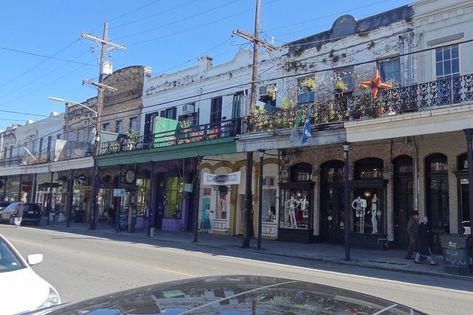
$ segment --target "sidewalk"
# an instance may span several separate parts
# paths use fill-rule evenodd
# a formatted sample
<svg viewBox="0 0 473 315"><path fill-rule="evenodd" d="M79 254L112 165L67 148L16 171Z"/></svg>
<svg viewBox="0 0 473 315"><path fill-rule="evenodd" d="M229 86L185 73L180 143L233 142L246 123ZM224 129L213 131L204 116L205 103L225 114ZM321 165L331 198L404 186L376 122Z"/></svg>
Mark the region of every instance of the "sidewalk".
<svg viewBox="0 0 473 315"><path fill-rule="evenodd" d="M390 271L442 277L473 280L473 272L466 275L451 274L444 271L443 256L433 256L438 266L431 266L425 262L421 264L415 264L413 260L405 260L405 250L390 249L384 250L351 249L350 261L344 260L345 250L343 246L314 243L308 244L295 243L267 240L262 239L262 249L258 250L256 246L257 240L252 238L249 249L241 249L242 237L208 234L198 234L198 242L193 244L194 232L171 232L155 231L154 237L148 237L145 231L140 230L134 233L122 232L118 233L107 225L101 224L94 230L90 230L86 223L72 223L68 229L64 223L54 223L48 226L43 224L40 228L82 234L87 234L106 238L112 236L136 242L144 242L169 247L169 243L180 244L185 244L187 248L195 249L204 247L215 250L238 252L242 254L251 252L261 254L336 264L349 265Z"/></svg>

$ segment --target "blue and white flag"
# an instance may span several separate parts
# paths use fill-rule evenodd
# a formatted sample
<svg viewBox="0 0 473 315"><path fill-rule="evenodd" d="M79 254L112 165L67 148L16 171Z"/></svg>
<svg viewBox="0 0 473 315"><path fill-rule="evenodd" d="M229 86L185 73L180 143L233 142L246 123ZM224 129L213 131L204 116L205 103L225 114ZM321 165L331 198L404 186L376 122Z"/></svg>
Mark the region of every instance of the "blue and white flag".
<svg viewBox="0 0 473 315"><path fill-rule="evenodd" d="M307 112L306 119L304 125L303 133L301 141L301 145L303 145L307 143L309 137L310 138L312 136L311 131L311 108L309 108Z"/></svg>

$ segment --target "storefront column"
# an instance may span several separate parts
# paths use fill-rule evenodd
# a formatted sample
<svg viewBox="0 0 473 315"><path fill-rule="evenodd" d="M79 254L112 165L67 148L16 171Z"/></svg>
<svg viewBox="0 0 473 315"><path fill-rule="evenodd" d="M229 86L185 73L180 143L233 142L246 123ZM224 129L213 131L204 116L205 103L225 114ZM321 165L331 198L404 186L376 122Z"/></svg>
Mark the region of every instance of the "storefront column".
<svg viewBox="0 0 473 315"><path fill-rule="evenodd" d="M4 177L4 181L3 185L4 183L3 192L3 201L7 201L6 199L7 185L8 177L6 177L8 176Z"/></svg>
<svg viewBox="0 0 473 315"><path fill-rule="evenodd" d="M69 227L70 227L71 218L72 214L72 210L73 192L73 170L70 170L69 173L67 184L68 197L67 200L67 217L66 226Z"/></svg>
<svg viewBox="0 0 473 315"><path fill-rule="evenodd" d="M261 249L262 227L262 223L263 217L262 219L263 207L263 181L264 159L264 150L259 150L259 182L258 201L259 205L258 214L258 230L257 249Z"/></svg>
<svg viewBox="0 0 473 315"><path fill-rule="evenodd" d="M352 211L351 206L350 199L349 172L349 143L344 143L343 146L344 168L344 208L345 206L344 213L344 236L345 256L345 260L350 260L350 244L349 235L351 223L350 222L350 215Z"/></svg>
<svg viewBox="0 0 473 315"><path fill-rule="evenodd" d="M319 239L320 235L320 211L321 213L320 204L320 191L321 187L320 178L320 170L319 166L315 165L313 165L312 179L315 183L314 188L314 193L313 191L314 196L313 201L311 206L313 209L313 234L315 238L316 236L316 241Z"/></svg>
<svg viewBox="0 0 473 315"><path fill-rule="evenodd" d="M473 147L472 143L473 133L473 129L465 129L464 131L466 136L467 144L467 149L468 171L468 176L469 182L468 186L469 200L470 224L470 228L472 232L473 230Z"/></svg>
<svg viewBox="0 0 473 315"><path fill-rule="evenodd" d="M18 200L16 201L22 201L22 196L21 198L22 190L22 186L23 174L20 174L19 184L18 195Z"/></svg>
<svg viewBox="0 0 473 315"><path fill-rule="evenodd" d="M193 192L194 197L193 208L194 231L194 237L193 242L197 242L198 228L198 217L200 205L200 196L201 166L202 157L198 156L196 159L195 175L193 188L194 194Z"/></svg>
<svg viewBox="0 0 473 315"><path fill-rule="evenodd" d="M47 208L46 214L47 216L47 225L51 224L50 223L50 215L52 208L52 184L53 180L54 172L51 172L49 184L49 192Z"/></svg>
<svg viewBox="0 0 473 315"><path fill-rule="evenodd" d="M253 197L252 190L253 153L253 152L247 152L246 169L246 174L245 207L245 225L244 234L242 242L242 248L250 248L250 242L252 226L253 222L252 217Z"/></svg>
<svg viewBox="0 0 473 315"><path fill-rule="evenodd" d="M36 203L36 199L37 185L37 175L35 172L33 179L32 188L32 192L29 198L29 202L32 203Z"/></svg>
<svg viewBox="0 0 473 315"><path fill-rule="evenodd" d="M394 221L393 214L393 196L394 192L393 185L393 165L385 163L384 166L383 179L387 180L386 205L386 222L387 226L386 229L388 241L391 242L394 240Z"/></svg>
<svg viewBox="0 0 473 315"><path fill-rule="evenodd" d="M155 168L155 162L151 162L152 167L151 168L150 189L148 204L149 205L148 214L148 227L147 236L152 237L154 236L155 222L155 212L154 197L155 191L154 187L158 184L156 183Z"/></svg>

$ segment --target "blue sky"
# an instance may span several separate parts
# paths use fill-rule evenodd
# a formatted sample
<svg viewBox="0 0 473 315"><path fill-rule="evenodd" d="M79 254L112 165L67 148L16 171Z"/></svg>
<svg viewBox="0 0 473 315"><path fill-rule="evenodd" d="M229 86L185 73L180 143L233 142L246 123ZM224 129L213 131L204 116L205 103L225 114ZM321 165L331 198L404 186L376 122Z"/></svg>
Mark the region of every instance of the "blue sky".
<svg viewBox="0 0 473 315"><path fill-rule="evenodd" d="M63 111L65 105L47 99L48 95L80 102L97 94L95 89L81 84L83 79L97 79L99 50L92 42L79 38L82 32L101 36L104 21L109 21L109 39L116 43L126 45L127 51L112 50L111 58L115 70L129 65L144 65L152 67L153 76L164 72L172 72L195 65L198 55L208 54L214 57L214 65L230 60L240 47L249 47L243 39L231 37L232 31L238 28L252 33L253 27L255 0L55 0L17 0L2 2L0 17L2 32L0 44L0 130L14 123L23 124L27 119L40 120L53 111ZM336 18L344 14L350 14L359 19L410 3L404 0L340 0L336 1L316 0L262 0L261 25L262 36L277 45L329 29ZM8 110L25 114L7 113Z"/></svg>

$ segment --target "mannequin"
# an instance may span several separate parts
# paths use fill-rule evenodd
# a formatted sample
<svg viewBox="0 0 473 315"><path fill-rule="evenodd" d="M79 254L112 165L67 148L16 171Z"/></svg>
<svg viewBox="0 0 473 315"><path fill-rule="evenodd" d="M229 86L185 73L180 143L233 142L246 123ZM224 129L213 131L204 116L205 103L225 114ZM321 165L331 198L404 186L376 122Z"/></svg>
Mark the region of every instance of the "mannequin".
<svg viewBox="0 0 473 315"><path fill-rule="evenodd" d="M308 216L308 209L309 203L306 196L304 196L304 198L300 200L301 210L304 218L307 218Z"/></svg>
<svg viewBox="0 0 473 315"><path fill-rule="evenodd" d="M358 219L359 217L360 222L359 227L359 233L363 233L364 231L364 220L367 203L366 200L359 196L354 200L353 201L351 206L355 210L355 214Z"/></svg>
<svg viewBox="0 0 473 315"><path fill-rule="evenodd" d="M377 212L378 214L377 205L377 196L375 193L372 199L371 214L372 230L372 234L374 234L378 233L377 223Z"/></svg>
<svg viewBox="0 0 473 315"><path fill-rule="evenodd" d="M293 228L297 228L297 222L295 214L295 210L300 203L295 199L293 195L291 195L291 198L286 201L285 204L286 211L289 215L290 223L290 227Z"/></svg>

